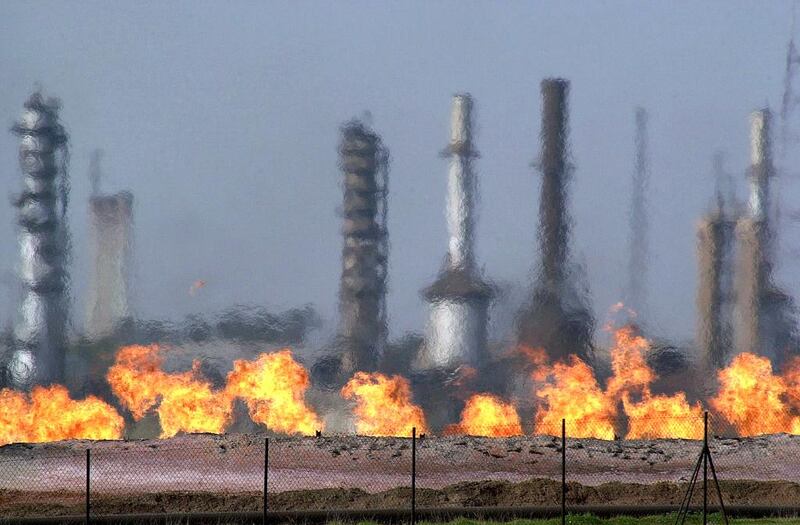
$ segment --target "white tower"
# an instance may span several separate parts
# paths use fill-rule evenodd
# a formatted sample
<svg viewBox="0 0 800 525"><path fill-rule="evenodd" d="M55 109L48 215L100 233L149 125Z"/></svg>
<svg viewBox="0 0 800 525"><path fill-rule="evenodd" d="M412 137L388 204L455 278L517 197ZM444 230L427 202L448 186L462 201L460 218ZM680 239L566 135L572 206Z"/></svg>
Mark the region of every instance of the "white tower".
<svg viewBox="0 0 800 525"><path fill-rule="evenodd" d="M463 364L476 365L484 359L486 350L488 306L492 296L492 289L482 279L475 265L473 248L474 240L475 176L472 170L473 159L479 155L473 148L472 138L472 98L467 94L458 94L453 97L450 143L443 154L449 158L448 184L446 214L449 237L448 251L444 267L436 282L423 292L432 307L427 336L417 363L418 367L425 369L438 368L453 368Z"/></svg>

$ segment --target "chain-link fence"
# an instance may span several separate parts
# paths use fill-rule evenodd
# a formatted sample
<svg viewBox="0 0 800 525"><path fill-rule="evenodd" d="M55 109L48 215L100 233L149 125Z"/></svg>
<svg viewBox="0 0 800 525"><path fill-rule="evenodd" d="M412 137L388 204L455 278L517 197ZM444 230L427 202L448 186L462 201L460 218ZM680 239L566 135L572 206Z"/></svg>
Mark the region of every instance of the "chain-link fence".
<svg viewBox="0 0 800 525"><path fill-rule="evenodd" d="M484 433L503 437L460 435L389 437L326 435L302 438L243 435L185 435L168 440L7 446L0 450L0 514L4 517L45 517L212 513L248 513L253 516L285 513L400 510L411 518L416 510L429 514L435 509L546 509L571 512L608 508L678 510L683 503L700 508L705 500L711 511L719 508L714 473L725 504L793 506L800 498L800 436L781 434L749 438L735 437L720 421L710 417L708 443L711 459L703 457L704 420L701 415L640 418L612 431L588 420L564 420L562 436L522 435L518 426L500 432L495 424ZM702 491L704 470L708 478L708 492ZM692 480L696 486L687 499Z"/></svg>

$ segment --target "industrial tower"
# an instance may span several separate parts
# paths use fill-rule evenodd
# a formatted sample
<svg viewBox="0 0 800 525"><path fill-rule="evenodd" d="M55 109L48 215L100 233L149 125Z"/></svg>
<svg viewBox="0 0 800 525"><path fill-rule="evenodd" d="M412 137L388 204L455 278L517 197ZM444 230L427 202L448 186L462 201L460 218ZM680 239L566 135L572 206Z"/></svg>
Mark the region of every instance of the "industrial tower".
<svg viewBox="0 0 800 525"><path fill-rule="evenodd" d="M373 371L377 366L382 354L386 338L386 309L385 302L388 254L388 241L386 225L388 180L388 152L377 134L360 121L353 120L343 126L340 147L340 166L344 176L343 225L344 244L342 254L342 271L339 296L340 326L338 338L342 353L340 373L348 376L356 371Z"/></svg>
<svg viewBox="0 0 800 525"><path fill-rule="evenodd" d="M625 305L641 316L645 313L646 301L648 254L647 187L649 179L647 151L647 128L648 114L644 108L637 107L635 111L635 153L630 214L630 232L629 247L628 280L625 292Z"/></svg>
<svg viewBox="0 0 800 525"><path fill-rule="evenodd" d="M66 270L68 243L66 219L68 188L66 168L67 148L67 135L58 118L59 103L52 99L45 100L37 91L27 101L20 120L11 128L20 138L19 157L23 175L24 188L15 201L18 212L22 295L19 311L20 316L14 328L14 343L8 364L8 374L12 388L26 389L34 385L62 382L64 377L67 316L68 276Z"/></svg>
<svg viewBox="0 0 800 525"><path fill-rule="evenodd" d="M518 339L521 344L544 349L552 360L564 359L573 354L589 362L593 361L592 336L594 321L587 304L586 293L579 289L575 267L569 256L570 221L567 206L567 188L571 174L568 149L568 102L569 82L564 79L544 79L541 84L542 102L541 150L538 166L542 177L539 205L539 238L541 263L534 287L533 296L518 318Z"/></svg>
<svg viewBox="0 0 800 525"><path fill-rule="evenodd" d="M121 322L131 315L129 302L131 261L133 234L133 195L125 191L110 195L102 195L99 190L99 158L97 154L93 157L91 173L93 192L89 200L90 232L89 240L92 269L87 305L86 333L91 338L99 338L113 334Z"/></svg>
<svg viewBox="0 0 800 525"><path fill-rule="evenodd" d="M472 162L478 155L473 142L473 101L469 94L457 94L452 100L450 143L442 154L449 159L446 212L449 241L444 267L435 282L422 293L430 304L430 319L426 339L418 357L418 367L425 369L438 368L454 368L463 364L478 365L486 358L488 306L493 294L490 286L484 282L476 265L474 254L474 223L476 183Z"/></svg>

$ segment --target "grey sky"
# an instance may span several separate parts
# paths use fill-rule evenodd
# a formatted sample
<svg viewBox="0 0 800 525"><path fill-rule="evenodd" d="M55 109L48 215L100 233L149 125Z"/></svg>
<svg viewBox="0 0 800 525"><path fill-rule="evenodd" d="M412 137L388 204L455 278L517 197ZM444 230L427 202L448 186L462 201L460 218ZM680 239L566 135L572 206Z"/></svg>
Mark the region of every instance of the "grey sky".
<svg viewBox="0 0 800 525"><path fill-rule="evenodd" d="M654 325L664 336L687 337L694 331L695 220L710 198L712 151L723 148L743 190L748 144L748 112L769 102L776 110L781 96L786 43L790 34L791 2L715 2L51 2L0 2L0 123L7 129L36 83L63 100L62 118L70 133L76 322L81 322L88 260L83 253L87 229L88 165L93 148L105 149L103 190L131 189L136 198L137 307L145 317L180 317L244 302L284 307L313 302L330 321L335 314L341 243L336 209L341 203L336 151L338 124L367 110L392 153L390 217L391 256L389 308L393 334L423 327L426 312L418 291L436 275L446 248L443 208L446 165L437 155L446 143L450 95L459 91L471 91L477 102L480 195L477 252L490 278L523 284L537 257L535 241L538 176L530 166L538 151L539 81L547 75L571 79L571 133L576 171L572 188L573 250L588 267L594 307L600 316L621 297L627 251L627 213L633 157L633 108L641 104L650 111L651 231L650 300ZM20 180L14 135L0 131L0 193L18 192ZM0 270L12 270L16 262L12 206L4 199L0 204ZM13 313L13 289L4 287L3 320ZM187 292L194 279L206 279L208 287L192 297Z"/></svg>

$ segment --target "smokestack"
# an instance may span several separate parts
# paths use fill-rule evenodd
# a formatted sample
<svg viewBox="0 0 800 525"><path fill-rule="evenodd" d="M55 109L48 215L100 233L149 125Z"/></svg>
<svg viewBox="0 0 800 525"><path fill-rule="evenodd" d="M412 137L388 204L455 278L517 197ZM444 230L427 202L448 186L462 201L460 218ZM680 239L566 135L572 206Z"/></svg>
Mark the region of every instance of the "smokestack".
<svg viewBox="0 0 800 525"><path fill-rule="evenodd" d="M89 201L90 227L90 252L93 265L87 304L86 333L91 338L99 338L113 334L121 322L130 317L129 294L129 280L133 234L132 230L133 218L133 195L128 192L122 192L112 195L93 195Z"/></svg>
<svg viewBox="0 0 800 525"><path fill-rule="evenodd" d="M544 79L541 84L542 102L541 152L538 164L542 177L539 211L539 237L541 256L541 265L531 302L521 313L518 322L518 338L521 344L545 349L551 359L563 359L572 354L590 362L594 359L591 339L594 323L586 301L585 292L579 289L576 269L570 260L568 250L570 227L567 206L567 190L571 169L568 152L568 111L567 102L569 83L566 79Z"/></svg>
<svg viewBox="0 0 800 525"><path fill-rule="evenodd" d="M431 306L431 311L427 337L418 357L418 367L426 369L437 368L454 368L462 364L479 365L485 358L487 334L487 309L492 296L491 287L482 280L475 266L473 246L474 242L474 216L476 183L472 162L478 155L473 146L472 125L473 100L469 94L456 94L452 102L450 143L442 154L449 158L449 168L446 213L449 238L448 251L444 267L434 283L422 292Z"/></svg>
<svg viewBox="0 0 800 525"><path fill-rule="evenodd" d="M625 300L626 306L642 316L646 303L646 282L648 247L647 236L648 230L646 192L649 177L648 170L647 147L647 124L648 116L645 109L638 107L635 111L635 154L632 197L630 215L630 256L628 268L628 281Z"/></svg>
<svg viewBox="0 0 800 525"><path fill-rule="evenodd" d="M65 269L68 245L66 218L68 185L65 167L67 135L58 118L59 103L52 99L45 101L39 92L30 95L20 120L11 130L20 137L19 156L23 173L24 189L14 202L18 210L19 237L21 258L20 271L22 294L19 319L14 328L14 344L8 365L9 376L12 387L24 389L36 384L48 384L63 381L65 357L67 312L67 286L68 276Z"/></svg>
<svg viewBox="0 0 800 525"><path fill-rule="evenodd" d="M749 176L750 189L746 216L742 217L737 223L737 235L739 243L739 259L737 269L737 313L736 347L739 352L753 352L773 358L775 349L769 348L764 343L764 308L769 290L771 275L771 263L769 259L770 228L768 223L769 209L769 181L773 173L770 148L770 111L765 109L751 113L751 164Z"/></svg>
<svg viewBox="0 0 800 525"><path fill-rule="evenodd" d="M377 367L386 340L386 315L385 300L388 254L388 240L386 226L386 201L388 186L388 153L377 134L355 119L343 126L340 148L340 165L344 176L343 227L344 241L339 301L340 319L339 341L342 348L341 372L347 376L358 370L371 371Z"/></svg>
<svg viewBox="0 0 800 525"><path fill-rule="evenodd" d="M540 168L542 175L542 181L539 208L540 226L540 246L542 254L542 274L545 286L556 293L563 286L569 233L569 224L567 216L566 188L570 169L567 153L568 114L567 103L569 84L565 79L545 79L541 85L543 105L542 110L542 118Z"/></svg>
<svg viewBox="0 0 800 525"><path fill-rule="evenodd" d="M734 236L738 206L730 177L724 171L722 154L718 152L714 157L714 168L716 191L716 196L713 208L698 224L698 243L697 247L698 275L697 307L698 311L697 342L707 370L725 367L732 345L732 323L734 303L733 259L734 247Z"/></svg>

